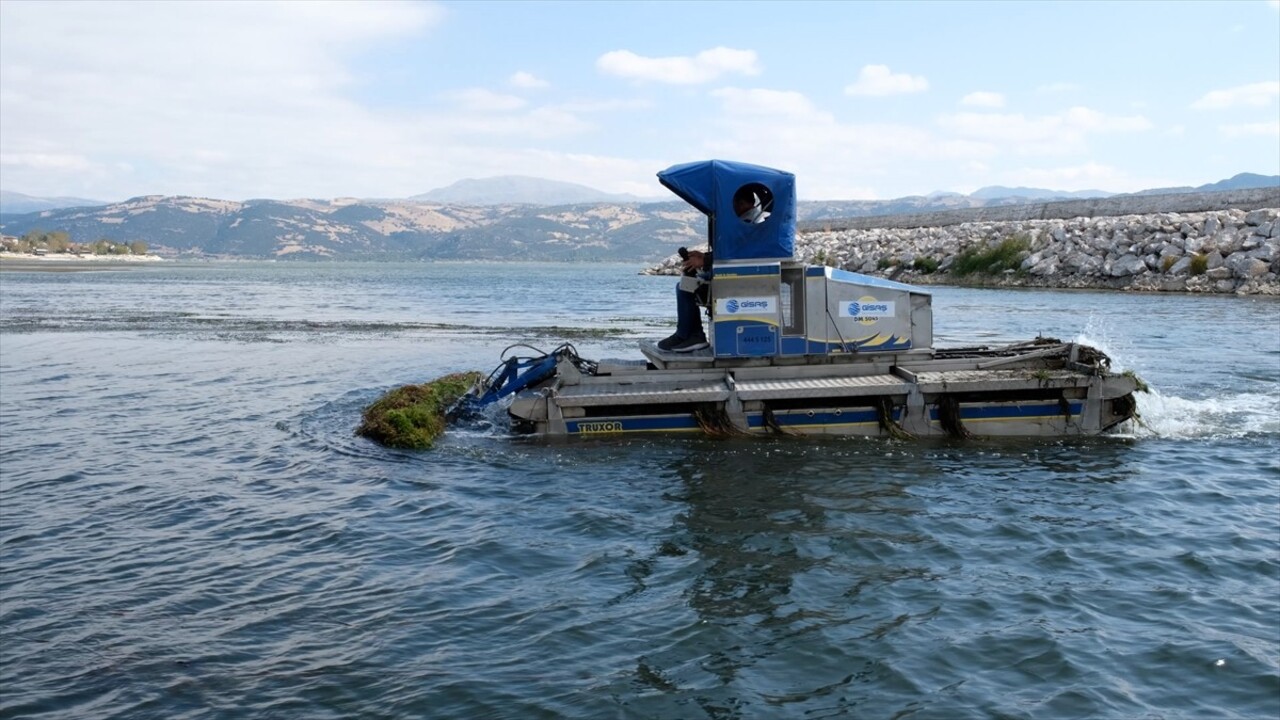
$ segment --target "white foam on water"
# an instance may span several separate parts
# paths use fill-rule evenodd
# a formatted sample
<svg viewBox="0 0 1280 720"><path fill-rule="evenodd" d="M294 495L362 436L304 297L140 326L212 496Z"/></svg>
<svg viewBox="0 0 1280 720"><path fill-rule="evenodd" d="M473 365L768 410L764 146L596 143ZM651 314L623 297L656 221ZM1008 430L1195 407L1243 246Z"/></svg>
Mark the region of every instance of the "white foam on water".
<svg viewBox="0 0 1280 720"><path fill-rule="evenodd" d="M1252 434L1280 434L1280 388L1272 387L1271 392L1243 393L1196 400L1164 395L1153 387L1149 392L1135 394L1141 421L1133 434L1138 437L1185 438L1212 438L1239 437Z"/></svg>
<svg viewBox="0 0 1280 720"><path fill-rule="evenodd" d="M1260 383L1258 391L1232 394L1200 399L1189 399L1162 393L1157 387L1150 387L1148 391L1135 393L1140 421L1134 425L1128 434L1135 437L1184 438L1228 438L1256 434L1280 434L1280 383ZM1127 337L1112 335L1110 326L1090 316L1081 332L1073 341L1099 349L1110 358L1112 372L1134 371L1141 379L1139 354Z"/></svg>

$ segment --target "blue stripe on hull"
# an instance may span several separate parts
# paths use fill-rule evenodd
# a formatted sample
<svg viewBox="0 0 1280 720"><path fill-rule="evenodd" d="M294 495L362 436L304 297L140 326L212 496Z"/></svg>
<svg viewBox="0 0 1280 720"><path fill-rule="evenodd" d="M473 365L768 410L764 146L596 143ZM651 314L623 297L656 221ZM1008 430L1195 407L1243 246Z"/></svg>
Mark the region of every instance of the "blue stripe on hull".
<svg viewBox="0 0 1280 720"><path fill-rule="evenodd" d="M984 420L1021 419L1043 417L1064 417L1061 408L1056 402L1051 404L1006 404L971 407L961 406L960 411L960 419L979 421ZM1069 406L1072 417L1077 417L1083 413L1083 402L1070 402ZM938 409L932 406L929 410L929 417L931 421L938 421Z"/></svg>
<svg viewBox="0 0 1280 720"><path fill-rule="evenodd" d="M775 420L780 427L796 427L841 425L874 423L878 423L878 418L875 410L863 410L820 411L792 413L784 412L775 412L774 416ZM749 413L748 418L748 424L753 429L763 429L765 425L762 413Z"/></svg>
<svg viewBox="0 0 1280 720"><path fill-rule="evenodd" d="M628 417L624 416L565 420L566 430L569 435L596 435L653 432L700 432L701 428L692 414ZM876 410L867 408L852 409L800 411L775 411L774 420L781 429L814 430L861 426L877 426L879 421ZM1063 418L1061 407L1056 403L1038 403L1034 404L1005 404L960 408L960 420L973 422L1046 418ZM755 432L768 432L763 413L753 412L747 414L748 429ZM1070 402L1069 406L1072 417L1079 417L1083 412L1083 402ZM929 418L932 423L939 422L937 408L930 407ZM895 421L902 421L901 407L894 407L893 417Z"/></svg>

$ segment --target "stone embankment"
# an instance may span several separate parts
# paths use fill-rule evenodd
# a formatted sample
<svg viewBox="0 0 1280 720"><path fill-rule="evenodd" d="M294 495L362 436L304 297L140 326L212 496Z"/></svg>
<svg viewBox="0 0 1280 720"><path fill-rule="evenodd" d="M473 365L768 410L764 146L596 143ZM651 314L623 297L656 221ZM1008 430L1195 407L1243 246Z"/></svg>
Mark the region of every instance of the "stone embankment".
<svg viewBox="0 0 1280 720"><path fill-rule="evenodd" d="M810 221L798 224L799 232L894 227L903 228L953 226L968 222L995 222L1128 216L1133 215L1152 215L1171 212L1188 213L1236 209L1250 211L1255 209L1280 207L1280 187L1207 192L1143 195L1131 195L993 206L904 214Z"/></svg>
<svg viewBox="0 0 1280 720"><path fill-rule="evenodd" d="M797 236L795 256L799 260L912 283L1010 287L1082 288L1152 291L1280 295L1280 201L1271 207L1049 219L968 222L936 227L875 227L801 231ZM675 274L679 258L672 257L647 272L659 274Z"/></svg>

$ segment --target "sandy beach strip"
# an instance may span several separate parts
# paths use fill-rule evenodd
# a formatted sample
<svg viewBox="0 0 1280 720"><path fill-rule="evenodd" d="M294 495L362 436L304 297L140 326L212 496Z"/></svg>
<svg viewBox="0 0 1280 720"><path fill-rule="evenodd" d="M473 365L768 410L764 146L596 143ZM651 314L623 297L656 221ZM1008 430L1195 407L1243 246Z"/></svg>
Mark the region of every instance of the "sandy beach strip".
<svg viewBox="0 0 1280 720"><path fill-rule="evenodd" d="M164 258L154 255L128 256L116 255L79 255L69 254L36 255L24 253L0 252L0 271L25 271L70 272L96 270L116 270L147 265L158 262L164 262Z"/></svg>

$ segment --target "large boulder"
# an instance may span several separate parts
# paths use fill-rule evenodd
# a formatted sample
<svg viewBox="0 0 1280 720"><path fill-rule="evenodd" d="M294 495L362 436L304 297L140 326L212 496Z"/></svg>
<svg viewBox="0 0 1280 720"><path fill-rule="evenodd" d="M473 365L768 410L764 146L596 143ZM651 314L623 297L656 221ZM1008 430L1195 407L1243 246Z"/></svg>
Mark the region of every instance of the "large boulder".
<svg viewBox="0 0 1280 720"><path fill-rule="evenodd" d="M1224 256L1229 255L1242 249L1244 239L1239 231L1233 228L1227 228L1220 232L1216 239L1216 247Z"/></svg>
<svg viewBox="0 0 1280 720"><path fill-rule="evenodd" d="M1097 273L1102 268L1102 261L1092 255L1082 252L1075 252L1068 256L1063 262L1063 267L1074 274L1083 275L1088 275Z"/></svg>
<svg viewBox="0 0 1280 720"><path fill-rule="evenodd" d="M1125 254L1112 263L1109 272L1112 277L1125 277L1145 273L1148 267L1146 262L1141 258L1131 254Z"/></svg>
<svg viewBox="0 0 1280 720"><path fill-rule="evenodd" d="M1231 270L1236 277L1248 279L1258 277L1269 271L1270 262L1250 256L1244 252L1238 252L1229 256L1225 261L1225 267Z"/></svg>
<svg viewBox="0 0 1280 720"><path fill-rule="evenodd" d="M1275 220L1280 210L1265 208L1255 210L1248 213L1245 217L1244 221L1246 225L1253 226L1261 226L1265 223Z"/></svg>
<svg viewBox="0 0 1280 720"><path fill-rule="evenodd" d="M1280 260L1280 239L1268 239L1259 246L1246 252L1248 256L1268 261L1273 263Z"/></svg>
<svg viewBox="0 0 1280 720"><path fill-rule="evenodd" d="M1059 270L1059 262L1058 258L1051 256L1040 261L1029 269L1029 273L1036 276L1047 277L1051 277L1057 275Z"/></svg>

